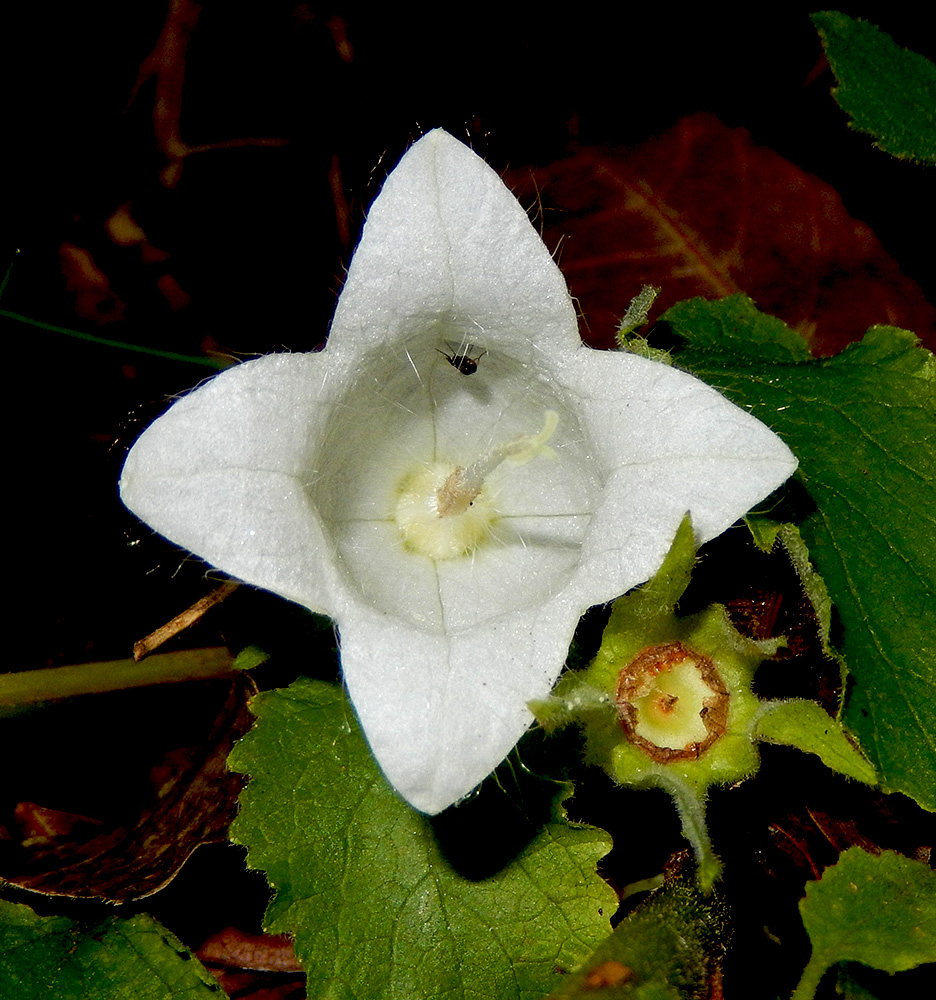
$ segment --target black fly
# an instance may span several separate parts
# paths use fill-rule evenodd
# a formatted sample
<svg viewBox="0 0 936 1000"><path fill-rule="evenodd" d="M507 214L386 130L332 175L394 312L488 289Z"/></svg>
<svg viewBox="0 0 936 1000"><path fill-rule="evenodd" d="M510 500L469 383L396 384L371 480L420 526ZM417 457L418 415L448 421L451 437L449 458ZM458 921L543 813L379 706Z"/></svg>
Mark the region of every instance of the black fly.
<svg viewBox="0 0 936 1000"><path fill-rule="evenodd" d="M461 373L465 375L472 375L477 371L479 360L488 352L484 349L478 354L474 356L474 352L478 349L474 345L466 344L461 354L454 350L451 355L440 349L436 349L447 359L449 363Z"/></svg>

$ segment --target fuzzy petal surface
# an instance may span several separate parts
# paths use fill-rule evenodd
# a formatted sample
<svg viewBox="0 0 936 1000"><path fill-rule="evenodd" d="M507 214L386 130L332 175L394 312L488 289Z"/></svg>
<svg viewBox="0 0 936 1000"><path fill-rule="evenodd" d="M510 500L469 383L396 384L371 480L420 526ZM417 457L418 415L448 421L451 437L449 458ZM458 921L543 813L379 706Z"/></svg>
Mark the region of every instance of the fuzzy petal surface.
<svg viewBox="0 0 936 1000"><path fill-rule="evenodd" d="M371 210L339 301L327 345L320 353L269 356L225 372L175 404L143 434L128 456L120 484L123 502L156 530L225 572L336 618L345 683L375 757L394 788L416 808L433 815L462 798L499 764L532 721L526 704L546 697L561 668L578 618L589 607L617 596L654 575L685 512L690 511L700 542L716 536L787 478L797 465L790 451L767 427L694 377L633 355L590 350L579 339L573 305L561 274L522 209L494 172L461 143L437 129L414 145L387 180ZM483 545L455 558L429 558L404 540L394 514L401 481L436 462L463 468L550 423L557 425L542 452L522 464L505 460L486 475L484 488L497 513ZM463 355L478 363L466 372L456 362Z"/></svg>

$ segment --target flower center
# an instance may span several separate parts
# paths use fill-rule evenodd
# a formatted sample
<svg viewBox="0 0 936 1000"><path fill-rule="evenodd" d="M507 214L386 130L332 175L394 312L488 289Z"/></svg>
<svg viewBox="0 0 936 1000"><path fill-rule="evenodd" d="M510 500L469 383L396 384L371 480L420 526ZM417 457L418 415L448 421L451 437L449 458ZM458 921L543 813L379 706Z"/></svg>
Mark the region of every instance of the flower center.
<svg viewBox="0 0 936 1000"><path fill-rule="evenodd" d="M615 697L615 703L622 726L629 740L653 759L663 763L700 757L724 734L728 710L729 694L711 660L676 641L646 648L630 663L620 671Z"/></svg>
<svg viewBox="0 0 936 1000"><path fill-rule="evenodd" d="M499 515L487 483L492 472L506 462L519 466L542 454L553 454L546 443L555 431L559 418L555 410L545 412L543 427L538 433L524 435L493 447L468 466L455 466L449 463L436 462L406 473L398 484L394 518L407 547L415 553L437 559L448 559L469 554L490 537Z"/></svg>

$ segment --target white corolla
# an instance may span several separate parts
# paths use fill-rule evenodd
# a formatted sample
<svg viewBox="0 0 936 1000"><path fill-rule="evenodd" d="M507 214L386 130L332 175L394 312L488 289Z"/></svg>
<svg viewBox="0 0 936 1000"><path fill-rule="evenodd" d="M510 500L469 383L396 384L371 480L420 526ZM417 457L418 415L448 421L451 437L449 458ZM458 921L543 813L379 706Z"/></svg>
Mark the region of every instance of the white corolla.
<svg viewBox="0 0 936 1000"><path fill-rule="evenodd" d="M524 212L494 172L464 145L440 130L417 141L388 178L369 215L322 352L272 355L234 367L175 403L134 445L122 473L121 494L126 505L158 532L235 577L332 616L338 624L344 680L370 746L388 781L416 808L432 815L462 798L504 758L531 722L527 702L546 697L562 666L578 619L589 606L615 598L654 574L688 510L700 543L722 532L791 474L797 461L768 427L692 376L624 352L596 351L583 345L565 281Z"/></svg>

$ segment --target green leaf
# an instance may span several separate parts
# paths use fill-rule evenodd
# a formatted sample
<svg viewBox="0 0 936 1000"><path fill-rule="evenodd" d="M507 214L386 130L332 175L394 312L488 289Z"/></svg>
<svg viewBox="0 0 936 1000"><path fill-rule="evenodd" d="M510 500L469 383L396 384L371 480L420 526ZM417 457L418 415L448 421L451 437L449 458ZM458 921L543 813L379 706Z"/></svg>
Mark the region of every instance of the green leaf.
<svg viewBox="0 0 936 1000"><path fill-rule="evenodd" d="M800 902L800 912L812 945L812 954L793 1000L807 1000L812 997L824 971L839 961L855 961L891 973L908 970L924 963L936 961L936 874L925 864L888 851L874 857L859 848L850 848L841 855L837 864L825 870L820 880L807 885L805 898Z"/></svg>
<svg viewBox="0 0 936 1000"><path fill-rule="evenodd" d="M870 23L833 11L822 11L810 16L819 32L830 64L840 86L832 90L837 103L851 118L852 128L875 136L878 147L898 157L922 161L936 162L936 66L923 56L900 47L886 34Z"/></svg>
<svg viewBox="0 0 936 1000"><path fill-rule="evenodd" d="M241 671L245 671L255 669L270 659L270 654L264 650L256 646L248 646L240 651L236 657L233 665L233 669Z"/></svg>
<svg viewBox="0 0 936 1000"><path fill-rule="evenodd" d="M81 922L65 917L41 917L25 905L0 901L0 996L25 1000L42 997L70 1000L198 1000L225 996L219 984L171 933L147 915L139 914L127 919L112 917L101 921Z"/></svg>
<svg viewBox="0 0 936 1000"><path fill-rule="evenodd" d="M756 725L756 736L769 742L797 747L805 752L817 754L826 766L853 779L872 785L877 783L876 773L861 754L849 741L840 723L831 717L815 702L804 700L767 703Z"/></svg>
<svg viewBox="0 0 936 1000"><path fill-rule="evenodd" d="M936 629L936 434L936 361L907 331L873 326L864 339L833 358L804 361L778 359L776 322L765 325L746 296L735 296L715 302L696 299L675 305L663 317L686 343L677 360L741 405L746 407L780 434L800 459L797 475L816 507L801 524L802 535L844 624L841 651L855 683L845 708L844 723L856 736L887 787L906 792L927 809L936 809ZM724 329L733 331L726 344L718 339Z"/></svg>
<svg viewBox="0 0 936 1000"><path fill-rule="evenodd" d="M614 933L604 941L586 963L581 972L567 978L548 1000L567 1000L597 996L604 1000L676 1000L708 994L706 987L712 954L719 949L718 939L727 933L725 910L717 895L704 894L687 878L665 884L616 926Z"/></svg>
<svg viewBox="0 0 936 1000"><path fill-rule="evenodd" d="M544 801L545 821L512 827L503 817L477 816L486 793L431 820L413 810L397 797L378 771L340 687L302 679L285 690L263 694L254 704L258 724L231 754L230 766L251 776L231 838L248 847L248 864L265 872L276 893L265 918L270 931L295 935L296 952L307 971L309 995L320 999L360 997L376 1000L475 996L530 1000L544 996L557 982L557 971L575 968L607 933L617 897L596 874L596 862L611 846L601 831L571 826L553 814L554 783ZM506 850L508 855L485 860L486 850ZM509 798L525 796L526 780Z"/></svg>
<svg viewBox="0 0 936 1000"><path fill-rule="evenodd" d="M688 342L694 351L734 355L748 362L761 362L788 363L812 361L812 356L806 341L800 334L790 328L780 319L760 312L752 300L744 295L735 295L714 301L700 298L689 299L678 303L662 315L661 321L670 325L675 333ZM680 351L678 360L682 363L684 351Z"/></svg>

